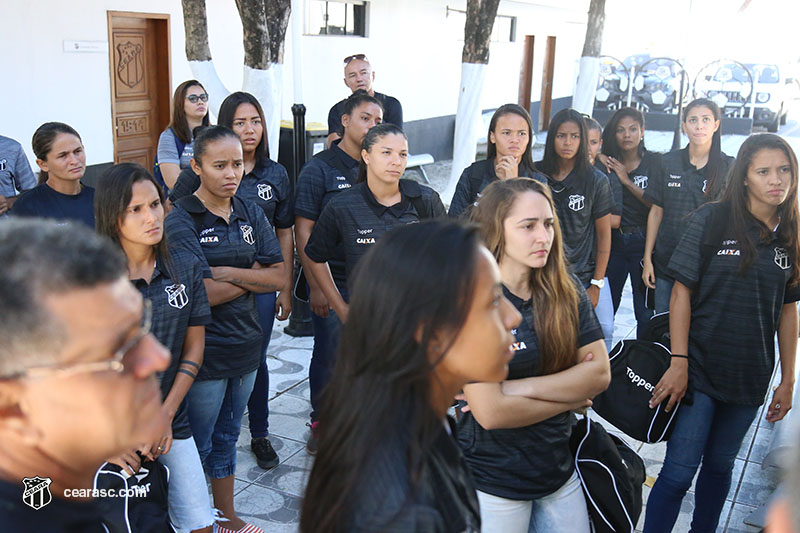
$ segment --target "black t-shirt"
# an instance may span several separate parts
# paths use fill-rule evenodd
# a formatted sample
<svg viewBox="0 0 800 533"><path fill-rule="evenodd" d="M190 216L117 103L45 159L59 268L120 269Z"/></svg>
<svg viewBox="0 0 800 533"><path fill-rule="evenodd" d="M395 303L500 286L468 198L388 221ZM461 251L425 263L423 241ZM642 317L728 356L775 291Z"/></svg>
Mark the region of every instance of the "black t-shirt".
<svg viewBox="0 0 800 533"><path fill-rule="evenodd" d="M393 124L403 129L403 113L401 103L395 98L375 91L374 96L381 104L383 108L383 122ZM328 129L329 133L338 133L341 137L343 134L343 127L341 123L341 117L344 112L344 107L346 99L337 102L330 110L328 117Z"/></svg>
<svg viewBox="0 0 800 533"><path fill-rule="evenodd" d="M547 177L551 189L562 231L565 254L571 265L571 269L584 284L589 283L593 276L596 258L596 235L595 220L613 212L615 208L608 177L591 166L592 173L583 177L574 169L560 182Z"/></svg>
<svg viewBox="0 0 800 533"><path fill-rule="evenodd" d="M800 287L789 287L788 282L794 267L785 250L772 234L767 242L760 242L755 224L750 228L752 241L757 243L757 258L743 276L738 273L741 256L740 246L729 228L722 233L722 239L703 273L703 238L713 205L705 205L690 216L684 224L685 231L669 262L669 274L692 290L689 340L690 376L694 388L718 400L734 404L761 405L767 392L775 362L774 341L783 304L800 300Z"/></svg>
<svg viewBox="0 0 800 533"><path fill-rule="evenodd" d="M717 199L705 195L707 182L706 173L707 166L699 170L689 162L689 147L675 150L661 156L661 164L652 168L648 186L644 193L645 199L663 209L663 215L658 231L652 261L657 274L663 275L673 252L685 228L685 217L704 203ZM724 178L735 159L722 153L723 162L720 175Z"/></svg>
<svg viewBox="0 0 800 533"><path fill-rule="evenodd" d="M350 280L354 269L358 262L377 241L393 227L418 222L425 218L444 216L446 212L438 194L431 188L410 180L401 179L399 183L402 201L392 206L385 206L378 203L366 183L360 183L335 198L326 206L314 227L305 250L309 258L318 263L328 262L332 258L336 257L339 250L344 249L346 269L346 280ZM427 212L418 213L411 199L413 197L420 198Z"/></svg>
<svg viewBox="0 0 800 533"><path fill-rule="evenodd" d="M621 227L646 227L649 213L649 207L637 198L628 188L621 184L617 175L613 171L607 175L612 184L612 190L616 187L620 189L621 197ZM650 179L660 168L660 156L652 152L645 151L638 167L629 173L629 179L638 187L646 191L650 183Z"/></svg>
<svg viewBox="0 0 800 533"><path fill-rule="evenodd" d="M190 326L203 326L210 323L211 317L208 301L204 285L202 268L198 260L189 252L180 248L174 248L171 252L170 266L173 270L176 280L171 279L167 266L161 259L157 259L153 277L149 284L143 279L133 280L133 284L140 292L144 298L151 301L153 314L151 330L153 334L171 353L171 364L160 377L162 397L166 398L173 384L182 357L186 332ZM172 429L174 439L185 439L192 436L184 399L173 418Z"/></svg>
<svg viewBox="0 0 800 533"><path fill-rule="evenodd" d="M294 218L291 195L291 185L285 168L280 164L269 159L265 159L257 164L252 171L244 176L235 195L258 205L263 209L268 221L276 228L290 228L294 223ZM201 181L191 168L181 171L175 186L170 194L170 199L173 203L182 198L192 194L199 188Z"/></svg>
<svg viewBox="0 0 800 533"><path fill-rule="evenodd" d="M469 207L475 204L480 197L483 190L491 183L498 180L495 168L495 158L475 162L465 169L459 179L448 213L452 217L457 217L466 213ZM534 169L528 168L524 163L520 163L518 170L518 177L528 177L544 183L548 182L546 176Z"/></svg>
<svg viewBox="0 0 800 533"><path fill-rule="evenodd" d="M188 196L178 201L166 220L167 235L171 246L184 248L193 254L200 262L204 278L212 278L210 266L229 266L249 269L257 261L264 266L283 262L279 243L273 229L260 207L237 197L233 197L233 212L230 217L230 223L208 211L196 196ZM196 380L221 379L243 375L257 368L261 355L262 331L258 321L255 298L253 292L248 292L231 301L211 307L212 322L206 327L206 340L203 365Z"/></svg>
<svg viewBox="0 0 800 533"><path fill-rule="evenodd" d="M443 427L437 435L431 449L425 454L426 460L417 491L412 490L409 480L407 449L409 445L407 436L399 436L377 447L374 454L368 461L365 473L356 485L355 494L348 501L349 508L353 509L351 522L343 530L368 533L379 531L393 532L472 533L480 532L480 516L477 495L460 451L449 432Z"/></svg>
<svg viewBox="0 0 800 533"><path fill-rule="evenodd" d="M566 483L573 471L573 457L569 447L573 416L569 411L532 425L519 428L484 430L471 413L466 413L459 423L458 440L478 489L489 494L512 500L534 500L553 493ZM534 325L534 310L531 300L524 301L503 287L504 294L522 315L523 319L519 326L511 332L515 335L514 356L509 365L508 380L541 376L538 338ZM603 339L603 334L588 296L579 280L572 277L579 295L578 314L579 320L578 347Z"/></svg>
<svg viewBox="0 0 800 533"><path fill-rule="evenodd" d="M94 188L83 185L78 195L67 195L56 191L46 184L43 183L23 193L15 202L10 212L10 215L28 217L39 217L65 221L70 220L79 221L93 229L95 225L94 212Z"/></svg>
<svg viewBox="0 0 800 533"><path fill-rule="evenodd" d="M356 183L360 162L352 158L338 146L338 140L329 149L318 154L305 164L298 178L295 203L295 214L299 216L316 222L326 205L339 193L350 188ZM328 262L333 279L337 287L341 291L346 288L346 277L344 259L344 250L340 249Z"/></svg>
<svg viewBox="0 0 800 533"><path fill-rule="evenodd" d="M102 524L98 507L94 501L89 502L63 499L52 493L49 486L41 491L35 490L29 495L25 495L26 489L23 485L3 480L0 483L0 529L5 532L68 533L102 533L107 531ZM42 493L49 494L52 501L37 509L23 503L26 499L38 507L43 502Z"/></svg>

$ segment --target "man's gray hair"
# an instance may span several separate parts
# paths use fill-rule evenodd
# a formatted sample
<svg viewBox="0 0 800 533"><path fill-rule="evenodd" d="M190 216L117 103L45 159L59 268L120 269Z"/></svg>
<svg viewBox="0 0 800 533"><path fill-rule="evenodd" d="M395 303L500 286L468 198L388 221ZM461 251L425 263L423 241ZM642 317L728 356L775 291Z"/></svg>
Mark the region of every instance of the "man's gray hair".
<svg viewBox="0 0 800 533"><path fill-rule="evenodd" d="M0 336L0 376L9 376L34 366L53 364L57 359L64 336L63 326L43 307L42 298L47 295L61 294L74 289L88 288L115 281L125 274L127 263L119 248L81 224L73 223L58 223L37 219L12 219L0 220Z"/></svg>

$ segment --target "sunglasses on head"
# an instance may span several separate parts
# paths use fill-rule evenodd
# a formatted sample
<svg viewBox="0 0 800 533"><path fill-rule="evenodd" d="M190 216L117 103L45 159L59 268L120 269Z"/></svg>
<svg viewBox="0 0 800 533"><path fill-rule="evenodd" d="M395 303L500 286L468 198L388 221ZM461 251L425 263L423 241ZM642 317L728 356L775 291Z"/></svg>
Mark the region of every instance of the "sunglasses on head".
<svg viewBox="0 0 800 533"><path fill-rule="evenodd" d="M355 55L351 55L344 58L344 64L346 65L350 63L351 61L356 60L368 61L366 55L364 54L353 54Z"/></svg>
<svg viewBox="0 0 800 533"><path fill-rule="evenodd" d="M198 100L203 102L207 102L208 100L208 94L206 93L201 93L203 94L195 95L191 95L187 96L187 98L190 102L194 104L198 102Z"/></svg>

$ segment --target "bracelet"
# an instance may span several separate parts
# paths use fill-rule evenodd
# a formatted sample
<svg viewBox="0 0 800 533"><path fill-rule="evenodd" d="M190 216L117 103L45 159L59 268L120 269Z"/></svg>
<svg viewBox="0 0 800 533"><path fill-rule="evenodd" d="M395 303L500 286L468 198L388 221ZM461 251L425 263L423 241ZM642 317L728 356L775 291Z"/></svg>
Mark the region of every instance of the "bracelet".
<svg viewBox="0 0 800 533"><path fill-rule="evenodd" d="M181 368L180 367L177 371L177 373L181 373L185 374L189 376L193 379L196 379L197 375L188 370Z"/></svg>
<svg viewBox="0 0 800 533"><path fill-rule="evenodd" d="M675 357L680 358L689 359L688 355L672 354L671 353L671 357Z"/></svg>

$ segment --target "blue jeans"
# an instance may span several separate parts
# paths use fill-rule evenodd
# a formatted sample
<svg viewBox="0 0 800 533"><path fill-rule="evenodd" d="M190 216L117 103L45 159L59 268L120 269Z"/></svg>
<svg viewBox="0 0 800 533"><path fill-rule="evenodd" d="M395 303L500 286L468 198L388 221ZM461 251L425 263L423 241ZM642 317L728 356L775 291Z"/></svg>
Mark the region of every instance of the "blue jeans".
<svg viewBox="0 0 800 533"><path fill-rule="evenodd" d="M641 336L653 312L645 307L645 288L642 278L642 270L641 261L644 254L645 234L642 230L631 233L618 233L616 243L617 247L612 249L606 274L610 285L615 314L620 306L622 292L626 280L629 275L631 281L634 312L637 322L637 338Z"/></svg>
<svg viewBox="0 0 800 533"><path fill-rule="evenodd" d="M670 532L678 516L683 498L690 486L693 478L702 461L696 485L694 512L691 527L691 532L702 532L715 531L731 484L731 476L736 456L746 433L757 414L759 407L729 404L718 401L701 392L695 391L692 405L681 405L673 432L668 442L665 460L660 473L647 501L644 533Z"/></svg>
<svg viewBox="0 0 800 533"><path fill-rule="evenodd" d="M261 360L257 371L253 389L248 404L249 427L252 439L268 437L268 411L269 377L266 359L266 352L268 348L274 322L277 293L256 294L256 299L259 323L263 332L263 336L261 348Z"/></svg>
<svg viewBox="0 0 800 533"><path fill-rule="evenodd" d="M242 416L252 391L257 370L240 376L224 379L196 381L187 394L189 420L203 467L208 476L215 479L221 479L234 474L236 465L236 443L240 433Z"/></svg>
<svg viewBox="0 0 800 533"><path fill-rule="evenodd" d="M214 512L210 502L204 472L194 439L190 437L186 439L174 439L171 448L167 454L159 456L158 461L165 465L169 471L169 481L168 502L170 519L175 527L180 530L189 531L203 528L215 524Z"/></svg>
<svg viewBox="0 0 800 533"><path fill-rule="evenodd" d="M328 317L324 318L312 312L311 316L314 335L314 345L309 370L309 384L312 409L311 414L312 423L318 419L322 392L329 381L334 367L342 324L335 312L331 309ZM348 296L345 290L342 295L347 302Z"/></svg>
<svg viewBox="0 0 800 533"><path fill-rule="evenodd" d="M667 277L660 277L656 276L655 303L655 313L661 313L669 311L670 302L672 290L674 283L674 279Z"/></svg>
<svg viewBox="0 0 800 533"><path fill-rule="evenodd" d="M614 311L609 281L605 277L605 286L600 291L597 305L594 310L603 332L604 340L608 351L610 352L613 344L614 326ZM591 282L585 284L585 288L591 287Z"/></svg>

